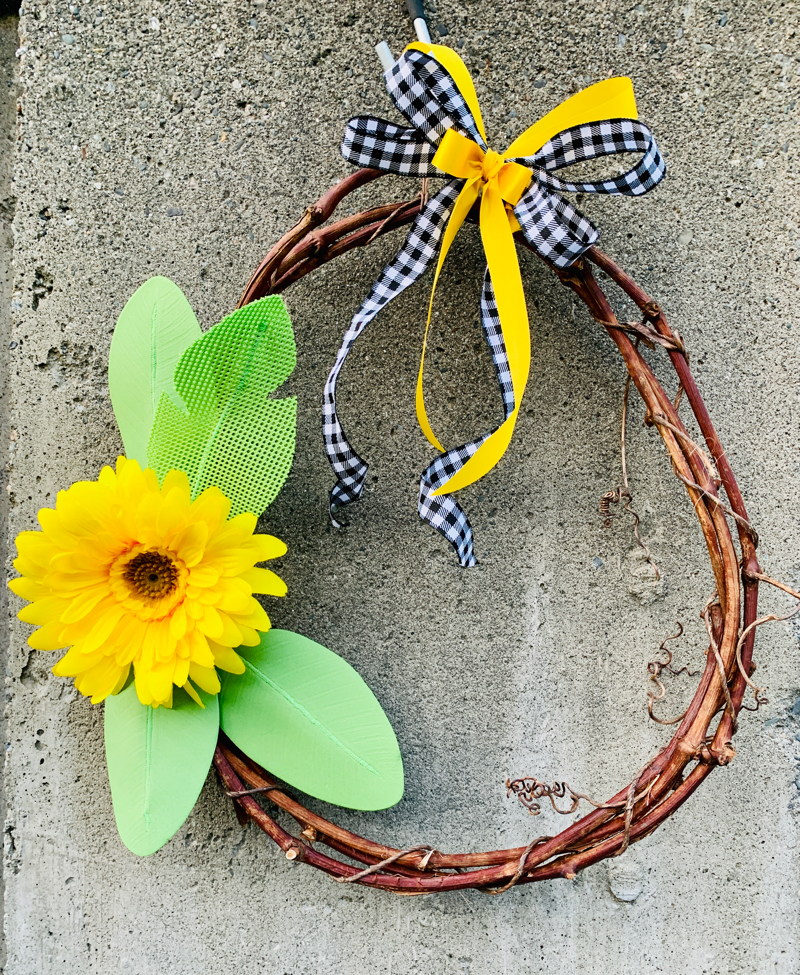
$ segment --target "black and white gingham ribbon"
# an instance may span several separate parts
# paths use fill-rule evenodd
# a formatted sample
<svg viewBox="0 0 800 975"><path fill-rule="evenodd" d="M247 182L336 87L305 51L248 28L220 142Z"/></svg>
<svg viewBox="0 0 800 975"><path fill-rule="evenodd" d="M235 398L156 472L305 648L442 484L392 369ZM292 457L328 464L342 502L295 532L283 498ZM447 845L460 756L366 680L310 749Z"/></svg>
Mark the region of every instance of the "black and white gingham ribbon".
<svg viewBox="0 0 800 975"><path fill-rule="evenodd" d="M598 239L598 232L590 220L559 194L566 192L641 195L656 185L665 174L665 164L650 129L634 119L614 119L578 125L557 134L532 156L513 159L531 170L533 179L513 210L526 240L546 259L559 268L570 266ZM409 49L385 75L389 96L411 127L364 115L349 120L341 147L344 158L355 164L419 178L444 176L431 162L446 131L452 127L487 150L470 110L449 73L430 55ZM437 255L439 241L463 182L451 179L421 210L396 258L385 268L350 324L324 389L323 428L326 451L338 480L330 495L332 518L333 508L356 500L362 492L369 465L350 446L341 428L336 409L336 381L346 357L360 333L387 303L421 276ZM451 495L433 496L433 492L455 474L492 433L441 454L421 475L418 508L420 516L447 538L456 549L462 567L475 565L472 531L465 513ZM505 420L515 407L510 371L492 284L487 267L481 301L481 320L503 395ZM638 164L623 174L598 182L564 182L553 173L577 162L625 152L643 153Z"/></svg>

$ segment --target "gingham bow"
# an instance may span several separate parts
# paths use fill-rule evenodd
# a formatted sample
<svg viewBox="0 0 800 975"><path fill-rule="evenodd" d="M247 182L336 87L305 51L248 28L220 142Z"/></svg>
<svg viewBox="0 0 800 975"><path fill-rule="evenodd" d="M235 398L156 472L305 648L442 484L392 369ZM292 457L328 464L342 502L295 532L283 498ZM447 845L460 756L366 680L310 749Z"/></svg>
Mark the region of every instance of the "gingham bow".
<svg viewBox="0 0 800 975"><path fill-rule="evenodd" d="M503 396L504 420L495 431L445 452L429 425L422 395L422 363L417 388L417 416L428 439L443 452L421 475L418 508L421 517L453 543L463 566L475 565L471 527L465 513L449 493L473 483L497 463L510 441L529 371L530 343L526 310L512 234L518 229L534 249L557 268L570 266L598 239L598 231L588 219L559 194L569 192L641 195L658 184L666 167L650 130L637 120L631 81L615 77L579 92L529 128L501 155L489 149L472 81L460 57L447 47L413 44L384 76L391 99L411 125L410 129L369 115L352 118L345 131L341 152L350 163L416 177L455 176L423 206L396 258L384 269L350 325L325 386L323 411L325 448L338 480L331 493L331 508L356 500L362 493L368 467L345 439L336 411L335 393L339 372L356 338L384 306L418 278L439 253L435 284L451 241L476 199L481 196L481 235L488 260L481 300L481 320ZM624 174L596 182L564 182L552 174L574 163L621 152L642 152L641 162Z"/></svg>

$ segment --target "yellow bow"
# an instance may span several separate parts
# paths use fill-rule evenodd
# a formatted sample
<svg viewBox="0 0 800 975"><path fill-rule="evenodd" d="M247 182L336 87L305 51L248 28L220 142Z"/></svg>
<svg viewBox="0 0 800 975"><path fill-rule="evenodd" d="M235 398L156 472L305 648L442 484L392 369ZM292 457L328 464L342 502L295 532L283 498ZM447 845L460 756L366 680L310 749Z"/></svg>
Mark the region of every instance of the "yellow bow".
<svg viewBox="0 0 800 975"><path fill-rule="evenodd" d="M444 135L432 163L443 172L465 181L445 227L432 289L416 392L416 407L419 424L431 444L445 451L429 424L424 402L423 381L425 355L435 292L439 276L453 239L480 194L480 232L495 296L511 374L515 407L507 418L452 477L432 494L449 494L477 481L497 464L510 443L529 374L531 354L528 317L513 233L520 228L512 210L531 181L532 171L508 159L532 156L553 136L572 126L613 118L637 118L632 82L627 78L612 78L594 85L572 96L521 134L502 156L490 149L485 152L476 143L450 128ZM408 46L436 58L453 79L470 110L482 139L488 143L473 83L464 62L452 49L439 45L415 43Z"/></svg>

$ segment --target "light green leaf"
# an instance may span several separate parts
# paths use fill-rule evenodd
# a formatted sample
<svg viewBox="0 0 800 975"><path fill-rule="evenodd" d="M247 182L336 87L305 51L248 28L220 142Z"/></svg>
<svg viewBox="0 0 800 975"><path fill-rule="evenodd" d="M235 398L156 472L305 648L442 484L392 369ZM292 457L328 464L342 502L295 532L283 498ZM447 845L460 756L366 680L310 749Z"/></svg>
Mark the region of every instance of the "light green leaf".
<svg viewBox="0 0 800 975"><path fill-rule="evenodd" d="M198 691L205 706L201 709L183 690L175 689L172 708L154 708L140 704L133 682L124 691L107 699L105 705L105 742L108 772L117 827L123 843L136 855L145 857L159 850L180 828L193 808L208 774L218 736L219 722L219 698Z"/></svg>
<svg viewBox="0 0 800 975"><path fill-rule="evenodd" d="M162 479L173 467L187 472L195 497L211 484L219 487L232 503L231 517L247 510L259 516L278 492L288 474L294 454L297 398L275 399L269 397L295 368L296 352L290 317L280 296L268 296L233 313L196 341L183 355L175 373L175 386L186 407L186 413L164 394L159 404L148 449L148 462Z"/></svg>
<svg viewBox="0 0 800 975"><path fill-rule="evenodd" d="M108 375L110 396L123 441L127 457L136 459L144 467L147 462L147 446L158 404L163 394L179 403L173 383L174 371L184 351L202 335L193 310L178 286L165 277L152 277L139 287L126 304L117 323L110 348Z"/></svg>
<svg viewBox="0 0 800 975"><path fill-rule="evenodd" d="M288 783L320 799L343 806L364 810L382 809L397 803L403 794L404 782L402 759L393 729L376 698L356 671L341 658L324 647L296 633L274 629L262 635L259 647L237 649L247 668L242 675L221 674L220 721L223 731L245 754Z"/></svg>

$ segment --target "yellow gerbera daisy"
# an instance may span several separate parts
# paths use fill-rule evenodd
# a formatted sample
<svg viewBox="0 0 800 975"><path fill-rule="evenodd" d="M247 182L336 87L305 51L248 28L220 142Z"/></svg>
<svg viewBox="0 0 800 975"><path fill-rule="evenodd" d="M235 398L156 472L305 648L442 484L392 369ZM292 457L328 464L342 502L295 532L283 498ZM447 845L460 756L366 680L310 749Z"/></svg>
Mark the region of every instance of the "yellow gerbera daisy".
<svg viewBox="0 0 800 975"><path fill-rule="evenodd" d="M228 520L231 503L218 488L209 487L192 502L189 481L184 472L171 470L160 487L155 472L120 456L115 469L104 467L96 481L77 482L57 496L55 509L40 509L38 516L43 531L22 532L16 539L18 557L13 564L22 577L8 583L13 591L31 603L19 613L19 619L40 627L27 642L39 651L71 647L52 670L58 676L74 676L77 689L96 703L123 689L133 665L138 696L142 704L171 706L174 686L183 687L200 704L193 682L211 695L221 690L215 668L241 674L245 667L233 647L258 645L258 632L270 629L270 620L253 593L283 596L287 588L277 575L254 564L286 553L286 545L270 535L253 534L257 516L245 513Z"/></svg>

